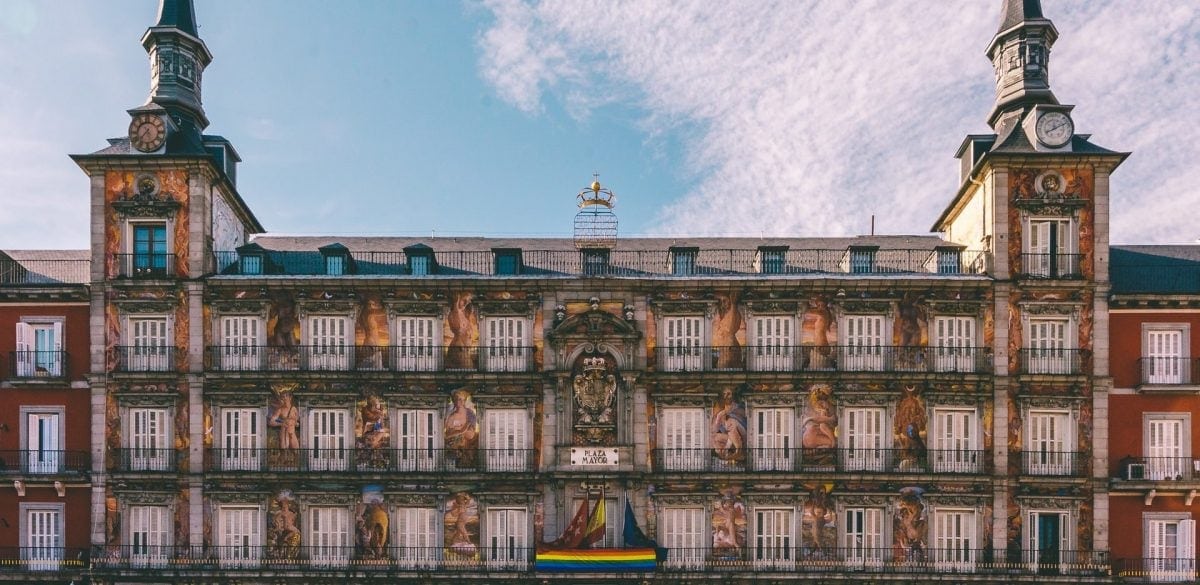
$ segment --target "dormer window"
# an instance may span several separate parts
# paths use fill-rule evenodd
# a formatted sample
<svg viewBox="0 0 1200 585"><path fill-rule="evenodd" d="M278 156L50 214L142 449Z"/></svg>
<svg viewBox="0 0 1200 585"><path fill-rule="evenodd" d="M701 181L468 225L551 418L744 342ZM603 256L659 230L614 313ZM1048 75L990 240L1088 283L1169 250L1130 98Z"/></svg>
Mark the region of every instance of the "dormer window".
<svg viewBox="0 0 1200 585"><path fill-rule="evenodd" d="M696 260L698 253L698 248L692 247L672 247L670 249L672 268L672 274L676 276L689 276L695 274L696 270Z"/></svg>
<svg viewBox="0 0 1200 585"><path fill-rule="evenodd" d="M959 274L963 272L962 267L962 252L960 249L951 247L939 247L934 250L935 270L936 274Z"/></svg>
<svg viewBox="0 0 1200 585"><path fill-rule="evenodd" d="M516 275L520 273L521 263L521 251L518 249L493 249L494 259L494 275Z"/></svg>
<svg viewBox="0 0 1200 585"><path fill-rule="evenodd" d="M875 266L876 254L878 250L878 246L851 246L848 250L847 255L848 263L846 267L847 272L856 274L869 273L875 272Z"/></svg>
<svg viewBox="0 0 1200 585"><path fill-rule="evenodd" d="M319 250L324 260L325 274L331 276L339 276L351 273L352 271L350 252L345 246L339 243L335 243L319 248Z"/></svg>
<svg viewBox="0 0 1200 585"><path fill-rule="evenodd" d="M240 272L244 275L261 275L262 273L263 260L261 255L248 255L240 258Z"/></svg>
<svg viewBox="0 0 1200 585"><path fill-rule="evenodd" d="M432 248L423 244L418 244L404 248L404 250L407 260L407 266L409 274L413 276L425 276L435 273L434 253Z"/></svg>
<svg viewBox="0 0 1200 585"><path fill-rule="evenodd" d="M237 248L238 262L238 270L241 275L260 275L266 273L266 250L254 242Z"/></svg>
<svg viewBox="0 0 1200 585"><path fill-rule="evenodd" d="M786 254L788 247L769 246L762 246L758 248L759 258L759 272L763 274L783 274L786 263Z"/></svg>
<svg viewBox="0 0 1200 585"><path fill-rule="evenodd" d="M582 257L584 275L591 276L602 275L607 272L610 251L606 249L585 249L581 251Z"/></svg>

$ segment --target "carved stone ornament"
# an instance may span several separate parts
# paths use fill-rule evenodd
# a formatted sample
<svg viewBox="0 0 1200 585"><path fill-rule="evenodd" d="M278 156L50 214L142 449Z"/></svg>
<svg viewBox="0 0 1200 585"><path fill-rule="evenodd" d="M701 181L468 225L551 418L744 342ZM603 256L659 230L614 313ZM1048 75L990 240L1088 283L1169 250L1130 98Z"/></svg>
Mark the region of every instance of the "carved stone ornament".
<svg viewBox="0 0 1200 585"><path fill-rule="evenodd" d="M1033 409L1056 409L1071 410L1073 416L1076 410L1084 401L1086 397L1078 396L1029 396L1021 395L1018 399L1024 410Z"/></svg>
<svg viewBox="0 0 1200 585"><path fill-rule="evenodd" d="M986 401L986 397L980 395L966 394L934 393L930 393L926 395L926 400L929 408L948 407L963 407L982 406Z"/></svg>
<svg viewBox="0 0 1200 585"><path fill-rule="evenodd" d="M710 401L710 397L703 394L692 394L690 395L662 395L654 397L655 402L659 409L663 407L703 407L708 405Z"/></svg>
<svg viewBox="0 0 1200 585"><path fill-rule="evenodd" d="M990 500L990 496L977 495L955 495L951 496L932 493L926 493L925 496L931 505L937 507L969 507L974 508L982 506Z"/></svg>
<svg viewBox="0 0 1200 585"><path fill-rule="evenodd" d="M112 206L121 216L129 218L172 218L181 205L172 194L160 191L157 181L151 175L145 175L134 182L134 189L124 194L121 199L113 202Z"/></svg>
<svg viewBox="0 0 1200 585"><path fill-rule="evenodd" d="M361 496L361 494L349 493L341 493L322 491L323 492L310 493L296 492L297 498L305 504L311 506L349 506L354 504Z"/></svg>
<svg viewBox="0 0 1200 585"><path fill-rule="evenodd" d="M235 491L219 492L212 492L208 494L214 503L227 504L263 504L268 496L268 493L264 491L236 490Z"/></svg>
<svg viewBox="0 0 1200 585"><path fill-rule="evenodd" d="M717 496L714 494L665 494L657 493L652 496L657 505L663 507L693 505L707 505Z"/></svg>
<svg viewBox="0 0 1200 585"><path fill-rule="evenodd" d="M389 300L384 303L390 316L432 316L439 317L447 313L449 309L448 304L425 301L411 301Z"/></svg>
<svg viewBox="0 0 1200 585"><path fill-rule="evenodd" d="M175 309L175 303L170 301L154 300L140 300L130 299L128 300L115 300L113 301L123 314L162 314L173 313Z"/></svg>
<svg viewBox="0 0 1200 585"><path fill-rule="evenodd" d="M1081 308L1081 304L1067 303L1042 303L1020 303L1019 305L1024 315L1044 315L1067 316L1077 315Z"/></svg>
<svg viewBox="0 0 1200 585"><path fill-rule="evenodd" d="M1063 494L1052 497L1036 496L1027 496L1017 495L1016 499L1023 510L1043 510L1072 511L1077 509L1079 504L1085 499L1083 496L1075 494Z"/></svg>
<svg viewBox="0 0 1200 585"><path fill-rule="evenodd" d="M170 394L134 394L114 393L120 406L125 407L157 407L168 408L174 406L176 402L177 396Z"/></svg>
<svg viewBox="0 0 1200 585"><path fill-rule="evenodd" d="M584 358L582 362L582 370L574 376L572 386L576 406L574 416L574 445L609 445L616 442L616 428L614 410L615 399L618 386L618 379L605 358L597 356Z"/></svg>
<svg viewBox="0 0 1200 585"><path fill-rule="evenodd" d="M234 300L214 300L209 303L214 313L220 315L254 315L265 316L268 309L268 301L265 299L260 300L250 299L238 299Z"/></svg>
<svg viewBox="0 0 1200 585"><path fill-rule="evenodd" d="M394 494L386 496L386 501L393 506L410 507L436 507L442 497L431 494L403 493L401 494Z"/></svg>
<svg viewBox="0 0 1200 585"><path fill-rule="evenodd" d="M535 397L531 396L491 395L487 395L480 393L476 393L473 398L476 404L481 407L490 408L528 408L532 407L535 401Z"/></svg>
<svg viewBox="0 0 1200 585"><path fill-rule="evenodd" d="M118 490L114 490L121 502L127 505L166 505L174 502L175 494L170 492L163 492L145 491L143 488L138 490L126 492Z"/></svg>
<svg viewBox="0 0 1200 585"><path fill-rule="evenodd" d="M801 399L796 397L800 395L793 391L779 393L773 392L747 392L743 394L744 399L747 405L752 407L791 408Z"/></svg>
<svg viewBox="0 0 1200 585"><path fill-rule="evenodd" d="M251 394L247 394L243 392L230 394L217 394L206 392L206 396L213 407L240 407L265 408L268 396L268 391L262 391Z"/></svg>
<svg viewBox="0 0 1200 585"><path fill-rule="evenodd" d="M351 300L301 300L297 302L299 317L302 319L309 315L346 315L355 316L359 307L358 302Z"/></svg>
<svg viewBox="0 0 1200 585"><path fill-rule="evenodd" d="M840 406L883 406L888 405L895 401L894 393L855 393L835 394L833 398L836 403Z"/></svg>
<svg viewBox="0 0 1200 585"><path fill-rule="evenodd" d="M944 315L967 316L982 317L986 303L982 301L962 301L956 300L952 301L946 300L941 301L935 300L926 300L931 315Z"/></svg>
<svg viewBox="0 0 1200 585"><path fill-rule="evenodd" d="M868 314L872 315L883 314L891 315L893 305L891 301L885 300L843 300L836 307L844 314Z"/></svg>
<svg viewBox="0 0 1200 585"><path fill-rule="evenodd" d="M532 320L540 303L540 299L532 298L509 300L497 300L481 299L482 294L472 302L480 316L523 316Z"/></svg>
<svg viewBox="0 0 1200 585"><path fill-rule="evenodd" d="M521 505L528 505L533 497L529 494L519 493L493 493L491 494L480 494L478 499L487 505L496 506Z"/></svg>
<svg viewBox="0 0 1200 585"><path fill-rule="evenodd" d="M767 299L748 301L745 303L748 313L752 313L756 315L780 314L793 315L798 313L800 306L800 302L793 300L786 300Z"/></svg>
<svg viewBox="0 0 1200 585"><path fill-rule="evenodd" d="M547 336L550 340L581 339L587 339L596 342L601 339L611 338L635 339L640 337L640 333L636 329L633 321L622 319L606 311L598 309L594 309L586 312L570 316L559 322Z"/></svg>
<svg viewBox="0 0 1200 585"><path fill-rule="evenodd" d="M711 315L715 310L717 300L695 300L679 301L653 300L651 302L656 316L663 315Z"/></svg>
<svg viewBox="0 0 1200 585"><path fill-rule="evenodd" d="M886 507L889 501L889 497L884 495L854 494L837 494L834 496L838 504L845 507Z"/></svg>
<svg viewBox="0 0 1200 585"><path fill-rule="evenodd" d="M164 400L173 403L175 396L172 395L177 391L177 386L172 383L165 383L154 382L150 383L128 383L120 385L113 394L117 396L129 396L129 400L140 400L144 398L146 400Z"/></svg>
<svg viewBox="0 0 1200 585"><path fill-rule="evenodd" d="M751 505L768 506L798 506L803 498L797 494L791 493L754 493L745 495L746 502Z"/></svg>

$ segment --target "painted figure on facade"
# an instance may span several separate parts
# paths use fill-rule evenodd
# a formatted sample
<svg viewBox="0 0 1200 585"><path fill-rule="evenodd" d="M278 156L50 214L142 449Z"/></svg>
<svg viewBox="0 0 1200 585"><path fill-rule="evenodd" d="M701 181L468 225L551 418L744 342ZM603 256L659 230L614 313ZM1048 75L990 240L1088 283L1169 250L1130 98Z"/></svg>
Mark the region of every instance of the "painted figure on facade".
<svg viewBox="0 0 1200 585"><path fill-rule="evenodd" d="M473 303L474 294L470 292L457 292L452 295L449 312L446 321L447 328L446 343L447 348L446 365L447 369L472 369L476 368L474 349L478 341L478 324L476 312Z"/></svg>
<svg viewBox="0 0 1200 585"><path fill-rule="evenodd" d="M475 558L478 552L478 534L479 520L478 505L475 499L467 492L458 492L447 502L444 517L445 545L449 557L457 559Z"/></svg>
<svg viewBox="0 0 1200 585"><path fill-rule="evenodd" d="M587 357L582 360L582 371L573 378L573 387L576 401L575 426L575 444L607 445L615 442L615 428L613 410L617 386L616 376L611 371L605 357Z"/></svg>
<svg viewBox="0 0 1200 585"><path fill-rule="evenodd" d="M121 535L121 519L119 506L117 498L111 495L107 495L105 499L105 541L106 545L114 550L120 545Z"/></svg>
<svg viewBox="0 0 1200 585"><path fill-rule="evenodd" d="M740 489L735 488L728 488L721 491L721 497L714 505L712 513L712 543L713 555L715 559L731 560L740 558L742 549L745 544L747 521L745 507L739 496Z"/></svg>
<svg viewBox="0 0 1200 585"><path fill-rule="evenodd" d="M715 456L722 461L733 462L741 462L745 461L746 447L747 416L745 405L733 387L728 387L722 390L719 400L714 406L709 426L710 446Z"/></svg>
<svg viewBox="0 0 1200 585"><path fill-rule="evenodd" d="M812 348L805 351L804 358L809 368L820 369L831 367L832 353L831 345L836 343L836 324L827 298L818 296L810 300L803 316L801 344Z"/></svg>
<svg viewBox="0 0 1200 585"><path fill-rule="evenodd" d="M810 496L805 502L803 507L802 526L803 534L800 541L807 543L807 550L811 555L825 556L833 554L836 544L836 516L835 507L829 492L831 487L823 484L812 488Z"/></svg>
<svg viewBox="0 0 1200 585"><path fill-rule="evenodd" d="M388 422L388 411L386 403L376 394L368 394L364 400L360 401L356 413L355 427L356 433L356 448L359 452L359 461L374 467L387 467L387 449L390 445L390 432Z"/></svg>
<svg viewBox="0 0 1200 585"><path fill-rule="evenodd" d="M475 467L479 433L476 411L470 392L465 389L457 389L451 393L451 409L445 421L444 436L444 441L447 457L455 462L456 466L461 469L470 469Z"/></svg>
<svg viewBox="0 0 1200 585"><path fill-rule="evenodd" d="M926 316L927 312L922 300L915 292L907 292L897 306L894 341L897 346L896 367L901 368L917 368L923 365L925 357L924 351L920 349L926 345Z"/></svg>
<svg viewBox="0 0 1200 585"><path fill-rule="evenodd" d="M895 419L895 438L898 448L897 465L900 470L921 469L927 459L927 415L924 402L921 396L921 386L916 383L903 386L902 396L897 405Z"/></svg>
<svg viewBox="0 0 1200 585"><path fill-rule="evenodd" d="M712 346L719 349L716 353L716 368L723 369L739 368L743 366L743 354L740 350L742 344L740 338L745 336L742 331L743 319L738 304L738 292L720 293L715 295L717 302L716 312L712 326Z"/></svg>
<svg viewBox="0 0 1200 585"><path fill-rule="evenodd" d="M364 559L388 559L387 551L389 535L389 518L387 508L381 489L377 486L368 486L363 488L363 498L356 508L356 542L359 558Z"/></svg>
<svg viewBox="0 0 1200 585"><path fill-rule="evenodd" d="M280 384L272 386L272 397L270 403L270 409L267 419L267 426L276 430L275 445L277 449L271 463L275 465L295 465L297 461L298 451L300 447L298 432L300 421L299 411L294 402L293 392L296 384Z"/></svg>
<svg viewBox="0 0 1200 585"><path fill-rule="evenodd" d="M923 495L924 489L917 487L907 487L900 490L900 497L896 505L896 509L893 525L895 556L897 560L917 561L924 560L927 547L928 514Z"/></svg>
<svg viewBox="0 0 1200 585"><path fill-rule="evenodd" d="M282 559L292 559L298 556L301 543L301 532L298 526L299 513L297 504L290 490L282 490L270 501L269 508L270 522L267 533L267 540L268 554L271 558Z"/></svg>
<svg viewBox="0 0 1200 585"><path fill-rule="evenodd" d="M836 438L837 421L832 400L832 387L826 384L814 384L810 389L802 423L801 438L802 456L805 461L815 464L833 464L836 456L837 436Z"/></svg>

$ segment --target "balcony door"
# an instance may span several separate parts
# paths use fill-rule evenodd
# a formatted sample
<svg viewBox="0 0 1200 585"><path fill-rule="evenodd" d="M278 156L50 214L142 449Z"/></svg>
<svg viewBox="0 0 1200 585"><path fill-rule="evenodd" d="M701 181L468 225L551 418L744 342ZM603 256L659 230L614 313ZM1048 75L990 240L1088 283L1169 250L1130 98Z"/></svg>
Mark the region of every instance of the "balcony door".
<svg viewBox="0 0 1200 585"><path fill-rule="evenodd" d="M1146 381L1150 384L1182 384L1189 383L1190 371L1189 365L1183 354L1183 335L1181 330L1147 330L1146 334L1147 350L1146 360L1149 361Z"/></svg>
<svg viewBox="0 0 1200 585"><path fill-rule="evenodd" d="M170 519L167 506L140 505L128 507L129 523L130 560L136 566L165 566L171 557L168 550Z"/></svg>
<svg viewBox="0 0 1200 585"><path fill-rule="evenodd" d="M1190 519L1180 519L1162 520L1154 519L1146 522L1146 551L1145 560L1149 581L1154 582L1191 582L1196 578L1195 521Z"/></svg>
<svg viewBox="0 0 1200 585"><path fill-rule="evenodd" d="M339 316L312 316L308 318L309 369L341 371L348 370L353 348L353 328L348 318Z"/></svg>
<svg viewBox="0 0 1200 585"><path fill-rule="evenodd" d="M934 324L936 345L933 349L935 370L941 372L974 372L976 367L975 358L975 319L971 317L935 317Z"/></svg>
<svg viewBox="0 0 1200 585"><path fill-rule="evenodd" d="M159 408L136 408L129 411L131 422L131 431L129 445L129 463L131 471L162 471L168 469L168 456L170 448L167 441L167 410Z"/></svg>
<svg viewBox="0 0 1200 585"><path fill-rule="evenodd" d="M30 570L41 571L54 571L60 568L64 554L63 546L62 523L63 512L59 509L30 509L25 511L25 547L22 551L22 556Z"/></svg>
<svg viewBox="0 0 1200 585"><path fill-rule="evenodd" d="M1072 443L1070 439L1070 415L1066 412L1046 412L1030 411L1029 416L1029 438L1026 456L1026 473L1033 475L1071 475L1073 471Z"/></svg>
<svg viewBox="0 0 1200 585"><path fill-rule="evenodd" d="M486 553L488 566L509 569L526 567L529 559L528 544L528 526L527 511L523 509L489 509L487 513L487 526Z"/></svg>
<svg viewBox="0 0 1200 585"><path fill-rule="evenodd" d="M485 417L487 471L526 471L528 467L528 450L527 435L528 417L525 409L496 409L487 411Z"/></svg>
<svg viewBox="0 0 1200 585"><path fill-rule="evenodd" d="M55 474L61 471L63 462L61 414L52 412L48 413L26 413L26 472L33 474Z"/></svg>
<svg viewBox="0 0 1200 585"><path fill-rule="evenodd" d="M331 409L313 409L309 414L310 444L310 453L309 467L315 471L345 471L348 467L349 452L347 443L348 431L348 414L345 410Z"/></svg>
<svg viewBox="0 0 1200 585"><path fill-rule="evenodd" d="M435 508L415 508L407 507L398 509L396 514L397 536L396 560L401 567L411 569L421 568L436 569L441 555L443 542L438 538L438 528L441 518Z"/></svg>
<svg viewBox="0 0 1200 585"><path fill-rule="evenodd" d="M791 471L793 466L794 452L793 432L794 428L794 411L789 408L763 408L755 410L753 418L754 425L753 454L754 469L760 471Z"/></svg>
<svg viewBox="0 0 1200 585"><path fill-rule="evenodd" d="M664 470L673 471L688 471L703 470L708 459L708 454L703 448L705 421L704 411L700 408L668 408L662 410L662 435L661 464Z"/></svg>
<svg viewBox="0 0 1200 585"><path fill-rule="evenodd" d="M220 368L226 371L261 370L261 357L260 318L251 316L225 316L220 319L221 348L219 348Z"/></svg>
<svg viewBox="0 0 1200 585"><path fill-rule="evenodd" d="M702 367L702 317L668 317L663 319L664 331L664 351L660 352L665 362L659 365L666 371L699 371Z"/></svg>
<svg viewBox="0 0 1200 585"><path fill-rule="evenodd" d="M976 514L974 510L939 510L934 513L934 548L933 555L936 569L940 572L972 572L975 566L976 556L975 544L976 536Z"/></svg>
<svg viewBox="0 0 1200 585"><path fill-rule="evenodd" d="M886 453L884 449L883 419L884 408L848 408L845 409L843 466L846 471L883 471L886 464Z"/></svg>
<svg viewBox="0 0 1200 585"><path fill-rule="evenodd" d="M982 454L978 451L977 436L977 418L975 409L935 409L933 419L933 449L930 453L934 472L943 473L977 473L979 469L979 459Z"/></svg>
<svg viewBox="0 0 1200 585"><path fill-rule="evenodd" d="M661 544L669 550L666 565L671 568L700 568L704 567L707 550L706 544L710 537L706 532L704 508L667 508L661 512L660 524Z"/></svg>
<svg viewBox="0 0 1200 585"><path fill-rule="evenodd" d="M43 323L22 323L16 323L16 341L14 359L15 375L22 378L35 377L59 377L63 375L62 350L63 322Z"/></svg>
<svg viewBox="0 0 1200 585"><path fill-rule="evenodd" d="M439 452L437 442L439 437L436 410L402 410L397 412L397 427L396 456L399 469L403 471L417 470L430 471L436 470Z"/></svg>
<svg viewBox="0 0 1200 585"><path fill-rule="evenodd" d="M440 334L435 331L436 319L429 317L401 317L396 320L397 341L395 351L395 366L398 371L434 371L440 368L440 355L438 338Z"/></svg>
<svg viewBox="0 0 1200 585"><path fill-rule="evenodd" d="M249 567L257 565L261 557L261 547L262 543L261 510L257 507L222 507L219 512L220 531L218 556L221 567Z"/></svg>
<svg viewBox="0 0 1200 585"><path fill-rule="evenodd" d="M754 536L753 562L755 566L780 569L788 568L795 562L794 513L793 509L759 509L754 512L755 529Z"/></svg>
<svg viewBox="0 0 1200 585"><path fill-rule="evenodd" d="M309 512L310 518L310 558L317 566L344 566L348 564L351 550L349 509L337 507L312 507Z"/></svg>
<svg viewBox="0 0 1200 585"><path fill-rule="evenodd" d="M132 347L128 348L126 368L130 371L166 371L170 368L168 333L168 323L166 318L139 318L130 320Z"/></svg>
<svg viewBox="0 0 1200 585"><path fill-rule="evenodd" d="M487 319L486 333L487 335L486 362L485 366L488 371L511 372L525 371L528 365L529 351L526 335L526 319L521 317L497 317Z"/></svg>
<svg viewBox="0 0 1200 585"><path fill-rule="evenodd" d="M1064 319L1036 319L1030 320L1029 331L1028 357L1027 372L1035 374L1064 374L1071 373L1072 357L1068 351L1069 346L1067 332L1068 321Z"/></svg>
<svg viewBox="0 0 1200 585"><path fill-rule="evenodd" d="M1145 421L1146 429L1146 471L1149 479L1157 481L1164 480L1185 479L1190 477L1190 460L1185 458L1185 435L1183 418L1150 418Z"/></svg>
<svg viewBox="0 0 1200 585"><path fill-rule="evenodd" d="M261 461L260 442L260 412L256 409L225 409L223 413L222 426L221 454L222 470L259 470Z"/></svg>
<svg viewBox="0 0 1200 585"><path fill-rule="evenodd" d="M845 513L845 523L843 537L843 545L846 563L851 566L882 566L885 550L883 543L883 510L878 508L846 508Z"/></svg>
<svg viewBox="0 0 1200 585"><path fill-rule="evenodd" d="M1055 575L1061 572L1063 563L1072 560L1063 556L1069 549L1070 524L1067 520L1067 514L1059 511L1045 512L1034 511L1027 514L1027 543L1026 548L1031 570L1039 574Z"/></svg>
<svg viewBox="0 0 1200 585"><path fill-rule="evenodd" d="M876 315L850 315L845 317L845 323L844 358L840 368L845 371L882 371L885 367L884 358L884 317Z"/></svg>

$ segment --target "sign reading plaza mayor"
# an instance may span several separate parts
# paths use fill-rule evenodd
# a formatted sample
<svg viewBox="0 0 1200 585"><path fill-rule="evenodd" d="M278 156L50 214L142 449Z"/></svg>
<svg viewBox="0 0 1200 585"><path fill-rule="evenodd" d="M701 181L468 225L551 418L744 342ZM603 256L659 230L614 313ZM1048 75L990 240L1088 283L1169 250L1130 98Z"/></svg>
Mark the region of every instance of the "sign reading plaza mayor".
<svg viewBox="0 0 1200 585"><path fill-rule="evenodd" d="M571 449L571 465L575 466L592 467L618 467L618 454L616 448L575 447Z"/></svg>

